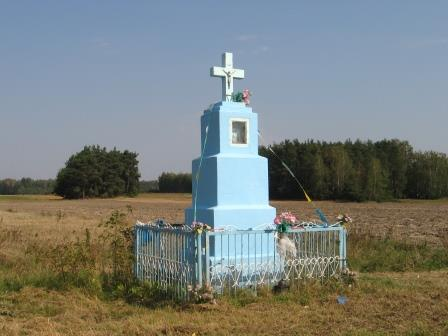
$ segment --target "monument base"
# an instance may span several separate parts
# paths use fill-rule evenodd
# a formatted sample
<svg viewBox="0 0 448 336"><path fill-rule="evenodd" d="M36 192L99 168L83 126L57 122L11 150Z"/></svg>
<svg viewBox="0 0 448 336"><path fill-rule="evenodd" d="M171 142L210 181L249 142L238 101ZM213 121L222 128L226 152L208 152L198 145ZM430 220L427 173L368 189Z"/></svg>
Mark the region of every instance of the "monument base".
<svg viewBox="0 0 448 336"><path fill-rule="evenodd" d="M238 230L261 229L273 223L273 221L276 215L276 209L268 205L252 205L244 206L228 205L230 206L201 207L197 207L196 212L196 221L210 225L213 229L230 228ZM187 208L185 211L185 224L191 225L194 220L194 208Z"/></svg>

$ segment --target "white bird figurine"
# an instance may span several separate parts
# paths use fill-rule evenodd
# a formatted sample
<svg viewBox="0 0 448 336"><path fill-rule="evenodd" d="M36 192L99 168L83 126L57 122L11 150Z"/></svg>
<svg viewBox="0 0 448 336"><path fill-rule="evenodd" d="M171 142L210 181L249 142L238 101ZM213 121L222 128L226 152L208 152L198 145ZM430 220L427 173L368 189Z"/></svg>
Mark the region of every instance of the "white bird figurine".
<svg viewBox="0 0 448 336"><path fill-rule="evenodd" d="M277 244L277 248L278 252L282 258L286 259L287 258L292 258L296 257L297 251L296 247L293 241L288 238L288 236L283 233L279 233L278 235Z"/></svg>

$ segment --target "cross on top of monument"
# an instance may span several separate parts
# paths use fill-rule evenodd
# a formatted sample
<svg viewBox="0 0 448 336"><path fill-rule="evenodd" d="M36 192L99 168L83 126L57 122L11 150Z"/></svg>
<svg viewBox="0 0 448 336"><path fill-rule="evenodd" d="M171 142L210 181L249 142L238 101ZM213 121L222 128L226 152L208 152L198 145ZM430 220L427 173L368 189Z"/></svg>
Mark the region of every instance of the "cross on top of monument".
<svg viewBox="0 0 448 336"><path fill-rule="evenodd" d="M233 79L244 79L244 70L240 69L233 69L233 53L225 52L222 56L222 67L214 66L210 69L210 75L216 77L222 77L222 101L231 101L233 92Z"/></svg>

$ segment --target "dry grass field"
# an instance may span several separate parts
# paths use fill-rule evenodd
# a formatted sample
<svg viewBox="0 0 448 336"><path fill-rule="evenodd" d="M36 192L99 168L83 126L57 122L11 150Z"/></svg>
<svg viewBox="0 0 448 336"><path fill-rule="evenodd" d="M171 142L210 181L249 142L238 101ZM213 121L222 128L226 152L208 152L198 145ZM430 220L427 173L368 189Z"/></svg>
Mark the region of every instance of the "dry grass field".
<svg viewBox="0 0 448 336"><path fill-rule="evenodd" d="M266 292L255 297L245 293L235 298L220 298L217 305L203 304L182 305L174 304L150 308L127 303L123 300L100 297L80 288L51 289L43 285L25 285L15 288L6 279L13 274L26 274L34 265L26 262L30 248L49 245L81 237L88 228L94 240L103 230L97 224L108 219L113 210L133 208L129 221L163 218L171 222L182 222L184 208L191 203L191 195L149 194L133 198L125 198L90 200L64 200L51 196L0 196L0 335L275 335L448 335L448 271L444 252L448 247L448 200L432 201L407 201L380 203L353 203L315 202L331 220L339 213L348 213L355 221L349 229L349 248L360 253L352 258L388 258L388 254L372 256L365 249L380 249L391 245L369 245L371 241L393 240L392 250L405 245L404 258L409 254L412 262L405 272L392 272L388 265L369 264L375 270L361 274L356 284L349 286L334 283L322 284L311 283L293 292L276 295ZM314 219L313 210L306 202L272 201L277 210L291 210L301 219ZM338 294L345 294L348 298L346 305L339 305L336 300ZM352 243L360 237L368 238ZM438 255L438 263L431 260Z"/></svg>
<svg viewBox="0 0 448 336"><path fill-rule="evenodd" d="M23 235L38 235L56 238L82 231L86 228L95 230L100 220L108 217L114 209L125 209L130 205L133 209L132 219L137 219L144 221L159 218L163 218L170 222L182 222L185 208L191 205L191 195L185 194L144 194L136 198L97 199L91 200L63 200L54 196L0 196L0 224L3 229L19 229ZM354 220L351 230L360 230L381 238L387 236L399 240L440 244L444 229L448 229L448 200L426 201L408 200L397 202L373 203L315 202L316 206L320 207L331 221L340 213L348 213ZM313 208L306 202L294 201L273 201L272 205L280 211L289 210L297 214L300 219L312 220L316 218Z"/></svg>

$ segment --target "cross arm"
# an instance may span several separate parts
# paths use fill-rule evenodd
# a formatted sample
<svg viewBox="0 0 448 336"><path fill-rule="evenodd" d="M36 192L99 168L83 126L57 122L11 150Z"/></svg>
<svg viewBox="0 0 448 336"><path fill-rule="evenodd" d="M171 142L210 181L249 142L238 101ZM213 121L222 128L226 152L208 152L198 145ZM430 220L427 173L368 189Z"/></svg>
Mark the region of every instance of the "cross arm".
<svg viewBox="0 0 448 336"><path fill-rule="evenodd" d="M224 77L227 75L224 72L224 68L216 66L214 66L210 68L210 74L211 76L220 77Z"/></svg>
<svg viewBox="0 0 448 336"><path fill-rule="evenodd" d="M245 71L241 69L234 69L233 76L236 79L244 79L245 77Z"/></svg>

